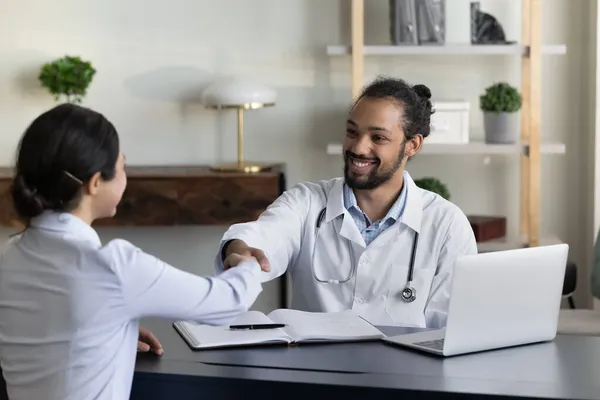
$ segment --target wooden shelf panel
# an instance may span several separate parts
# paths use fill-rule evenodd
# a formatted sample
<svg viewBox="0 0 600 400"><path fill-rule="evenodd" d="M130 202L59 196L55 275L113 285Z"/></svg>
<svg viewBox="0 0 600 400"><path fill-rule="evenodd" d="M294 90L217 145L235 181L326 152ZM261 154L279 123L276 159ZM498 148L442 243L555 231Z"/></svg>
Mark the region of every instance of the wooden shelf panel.
<svg viewBox="0 0 600 400"><path fill-rule="evenodd" d="M208 167L128 167L128 185L115 217L97 221L94 226L158 226L181 225L227 225L254 220L285 190L285 178L282 165L277 165L273 171L249 174L243 173L223 173L211 172ZM12 170L0 168L0 226L21 227L14 212L8 190L11 182Z"/></svg>
<svg viewBox="0 0 600 400"><path fill-rule="evenodd" d="M365 45L362 53L366 56L374 56L378 55L382 56L405 55L515 55L519 56L528 54L529 50L528 46L518 44L502 45L482 45L460 44L447 44L443 45ZM333 56L352 55L352 47L341 45L329 45L326 50L328 55ZM566 45L560 44L554 45L542 45L542 54L547 55L564 55L567 51Z"/></svg>
<svg viewBox="0 0 600 400"><path fill-rule="evenodd" d="M169 179L197 177L225 177L227 178L248 176L248 174L243 172L222 172L214 171L207 165L169 165L145 166L127 166L126 171L128 178L134 179L141 178L154 178L158 179L165 178ZM0 167L0 180L5 179L11 179L13 175L13 169L10 167ZM276 164L271 172L261 172L260 176L278 175L282 167L280 164Z"/></svg>
<svg viewBox="0 0 600 400"><path fill-rule="evenodd" d="M488 144L481 142L473 142L465 144L448 144L428 143L425 141L419 153L425 155L429 154L442 155L520 155L527 151L528 145L512 144L503 145L499 144ZM562 143L556 142L554 143L546 143L542 144L540 150L542 154L566 154L566 145ZM327 155L342 155L342 144L338 143L327 144L326 151Z"/></svg>

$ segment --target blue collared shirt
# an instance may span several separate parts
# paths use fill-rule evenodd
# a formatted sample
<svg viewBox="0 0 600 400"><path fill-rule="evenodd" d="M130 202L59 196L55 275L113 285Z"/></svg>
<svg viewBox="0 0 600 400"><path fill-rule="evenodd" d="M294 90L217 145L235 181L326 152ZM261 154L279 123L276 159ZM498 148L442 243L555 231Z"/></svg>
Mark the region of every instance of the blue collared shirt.
<svg viewBox="0 0 600 400"><path fill-rule="evenodd" d="M407 185L403 183L403 188L398 198L384 218L374 222L370 220L368 216L362 211L358 205L353 191L344 183L343 191L344 201L344 205L351 215L357 226L367 246L380 235L384 231L400 219L404 210L406 203L407 189Z"/></svg>

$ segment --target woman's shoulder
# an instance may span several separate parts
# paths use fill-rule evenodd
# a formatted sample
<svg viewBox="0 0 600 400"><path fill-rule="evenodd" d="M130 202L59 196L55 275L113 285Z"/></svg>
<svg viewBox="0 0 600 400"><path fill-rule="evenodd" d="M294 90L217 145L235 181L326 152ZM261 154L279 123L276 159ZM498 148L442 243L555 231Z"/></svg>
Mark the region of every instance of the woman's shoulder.
<svg viewBox="0 0 600 400"><path fill-rule="evenodd" d="M113 264L126 265L132 263L143 252L139 247L124 239L117 238L111 240L102 246L99 250L99 255L103 258L112 261Z"/></svg>
<svg viewBox="0 0 600 400"><path fill-rule="evenodd" d="M114 270L119 271L139 266L146 266L152 263L163 264L158 258L146 252L136 245L124 239L113 239L102 246L99 252L100 256L109 263Z"/></svg>
<svg viewBox="0 0 600 400"><path fill-rule="evenodd" d="M149 255L134 244L124 239L112 239L93 251L93 255L96 259L94 263L102 265L102 269L117 277L118 281L123 281L124 278L132 273L140 273L144 268L137 267L143 267L150 262Z"/></svg>

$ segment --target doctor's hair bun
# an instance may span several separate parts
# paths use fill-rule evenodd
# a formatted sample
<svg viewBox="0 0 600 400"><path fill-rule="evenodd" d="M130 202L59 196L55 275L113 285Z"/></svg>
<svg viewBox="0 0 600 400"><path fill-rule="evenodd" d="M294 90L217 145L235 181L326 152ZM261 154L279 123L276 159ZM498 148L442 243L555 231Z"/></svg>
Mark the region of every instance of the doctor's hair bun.
<svg viewBox="0 0 600 400"><path fill-rule="evenodd" d="M422 84L413 85L413 89L420 98L422 103L422 112L419 117L421 121L420 125L421 129L419 133L421 133L424 138L428 137L430 133L430 122L431 116L436 111L433 109L433 105L430 100L432 96L431 90L426 86Z"/></svg>
<svg viewBox="0 0 600 400"><path fill-rule="evenodd" d="M110 181L115 175L117 161L120 153L118 135L113 125L101 114L89 109L73 104L66 103L57 106L43 113L32 121L19 142L15 174L11 187L13 207L19 217L26 223L46 211L69 212L77 207L83 194L83 186L98 172L103 181Z"/></svg>
<svg viewBox="0 0 600 400"><path fill-rule="evenodd" d="M430 100L432 95L430 89L426 86L422 84L418 84L414 86L413 85L413 89L417 95L426 100Z"/></svg>
<svg viewBox="0 0 600 400"><path fill-rule="evenodd" d="M362 98L390 99L396 102L403 110L403 120L401 121L404 134L407 139L412 139L415 135L420 134L425 138L430 135L430 117L434 112L432 103L430 99L432 95L431 91L427 86L420 84L412 86L402 79L390 77L380 76L364 88L362 92L357 99L353 106Z"/></svg>

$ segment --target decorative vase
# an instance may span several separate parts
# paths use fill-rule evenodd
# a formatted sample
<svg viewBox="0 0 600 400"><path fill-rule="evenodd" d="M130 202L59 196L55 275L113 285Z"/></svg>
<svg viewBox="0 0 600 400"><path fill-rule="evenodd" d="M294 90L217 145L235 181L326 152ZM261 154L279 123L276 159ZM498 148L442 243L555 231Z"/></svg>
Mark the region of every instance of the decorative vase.
<svg viewBox="0 0 600 400"><path fill-rule="evenodd" d="M491 144L513 144L518 142L520 135L520 112L502 112L498 113L494 112L484 112L484 122L485 142Z"/></svg>

